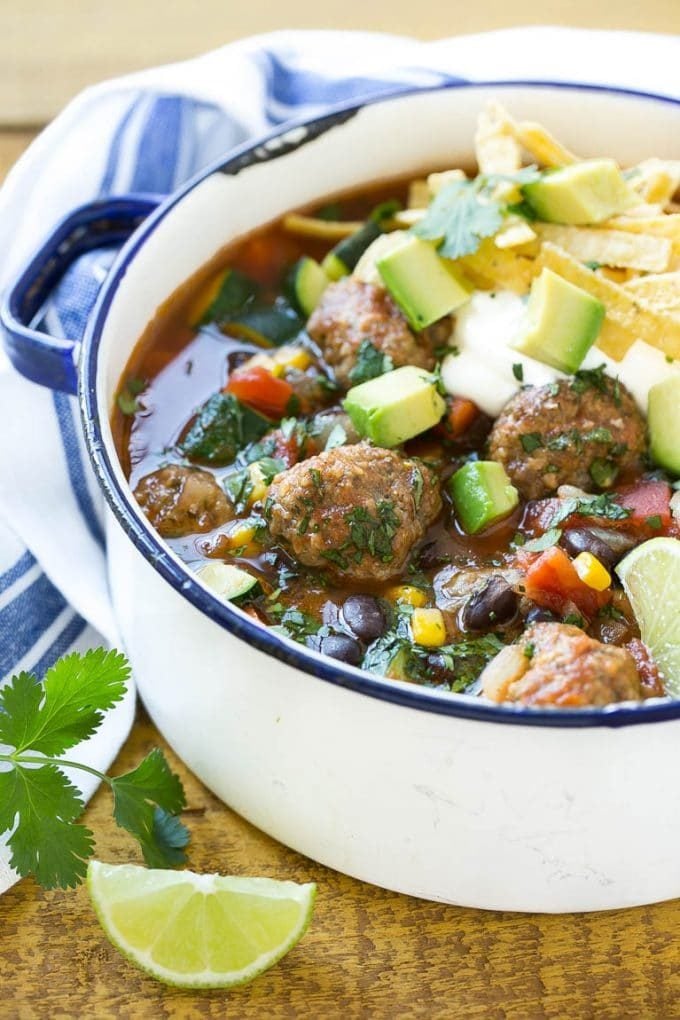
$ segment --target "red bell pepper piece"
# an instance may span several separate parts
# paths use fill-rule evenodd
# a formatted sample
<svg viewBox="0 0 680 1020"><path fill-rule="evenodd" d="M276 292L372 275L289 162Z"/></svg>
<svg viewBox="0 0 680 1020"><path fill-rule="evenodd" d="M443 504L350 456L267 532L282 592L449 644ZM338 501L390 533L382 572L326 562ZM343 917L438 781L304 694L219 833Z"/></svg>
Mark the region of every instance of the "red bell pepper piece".
<svg viewBox="0 0 680 1020"><path fill-rule="evenodd" d="M538 557L527 569L525 580L525 592L528 598L560 615L564 612L568 603L573 603L586 617L593 617L601 607L608 603L611 597L611 591L598 592L587 585L580 579L568 555L559 546L554 546L541 553Z"/></svg>
<svg viewBox="0 0 680 1020"><path fill-rule="evenodd" d="M256 365L251 367L245 366L231 373L225 390L235 396L245 404L268 417L281 418L285 415L294 392L293 388L287 381L276 377L263 366Z"/></svg>

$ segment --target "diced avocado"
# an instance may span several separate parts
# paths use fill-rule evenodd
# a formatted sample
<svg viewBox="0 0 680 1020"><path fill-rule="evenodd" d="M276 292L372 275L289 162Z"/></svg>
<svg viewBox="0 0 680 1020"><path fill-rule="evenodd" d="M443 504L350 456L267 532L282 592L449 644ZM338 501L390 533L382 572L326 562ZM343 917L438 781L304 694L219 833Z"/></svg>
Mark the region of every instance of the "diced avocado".
<svg viewBox="0 0 680 1020"><path fill-rule="evenodd" d="M198 569L197 575L203 583L224 600L239 604L249 601L261 593L261 587L256 577L244 570L235 566L221 562L211 562Z"/></svg>
<svg viewBox="0 0 680 1020"><path fill-rule="evenodd" d="M676 475L680 475L680 374L675 374L651 387L648 400L648 426L650 441L650 453L655 463Z"/></svg>
<svg viewBox="0 0 680 1020"><path fill-rule="evenodd" d="M469 534L476 534L497 521L509 515L519 503L518 491L511 483L502 465L494 461L472 461L467 463L451 476L447 484L448 489L453 499L457 516L465 532Z"/></svg>
<svg viewBox="0 0 680 1020"><path fill-rule="evenodd" d="M549 269L544 268L541 274L533 283L526 311L526 317L523 331L512 343L513 347L524 354L566 373L575 373L599 334L605 314L605 306L599 301L582 289L574 285Z"/></svg>
<svg viewBox="0 0 680 1020"><path fill-rule="evenodd" d="M470 291L456 274L437 254L432 244L410 235L402 244L377 260L376 266L388 290L402 310L413 329L420 330L455 310L469 299Z"/></svg>
<svg viewBox="0 0 680 1020"><path fill-rule="evenodd" d="M619 167L614 160L604 158L581 161L558 169L545 172L538 181L523 186L522 190L526 200L538 218L545 221L573 225L583 225L599 223L639 202L626 181Z"/></svg>
<svg viewBox="0 0 680 1020"><path fill-rule="evenodd" d="M383 447L394 447L433 427L443 416L446 405L439 393L431 375L422 369L412 366L404 366L351 388L342 404L360 435Z"/></svg>
<svg viewBox="0 0 680 1020"><path fill-rule="evenodd" d="M292 266L285 283L284 290L292 305L306 317L310 315L318 303L323 292L330 282L329 278L317 261L308 256L303 256Z"/></svg>

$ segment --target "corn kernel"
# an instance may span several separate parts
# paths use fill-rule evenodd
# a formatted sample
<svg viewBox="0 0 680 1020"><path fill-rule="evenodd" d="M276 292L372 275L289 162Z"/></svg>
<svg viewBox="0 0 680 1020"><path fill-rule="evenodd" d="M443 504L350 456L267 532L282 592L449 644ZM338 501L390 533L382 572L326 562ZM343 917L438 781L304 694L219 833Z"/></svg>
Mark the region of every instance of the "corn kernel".
<svg viewBox="0 0 680 1020"><path fill-rule="evenodd" d="M247 521L243 521L237 523L229 532L228 540L230 548L238 548L246 546L253 542L256 532L256 527Z"/></svg>
<svg viewBox="0 0 680 1020"><path fill-rule="evenodd" d="M265 482L259 466L256 462L250 465L249 470L250 479L252 483L252 489L248 496L248 505L250 506L265 499L268 491L269 487Z"/></svg>
<svg viewBox="0 0 680 1020"><path fill-rule="evenodd" d="M257 367L263 368L275 377L280 377L284 370L282 365L278 364L272 356L262 353L258 353L250 358L242 367L250 368Z"/></svg>
<svg viewBox="0 0 680 1020"><path fill-rule="evenodd" d="M274 357L275 362L282 372L288 369L296 369L300 371L306 370L312 363L312 358L308 352L302 347L288 347L284 346L278 350Z"/></svg>
<svg viewBox="0 0 680 1020"><path fill-rule="evenodd" d="M415 608L411 618L411 629L414 642L427 647L438 647L446 643L446 629L442 612L435 608Z"/></svg>
<svg viewBox="0 0 680 1020"><path fill-rule="evenodd" d="M400 602L408 604L414 607L422 607L426 605L428 600L427 594L417 587L405 585L391 587L386 593L386 597L393 602Z"/></svg>
<svg viewBox="0 0 680 1020"><path fill-rule="evenodd" d="M580 579L587 585L597 591L603 591L610 587L612 581L611 576L600 560L596 558L593 554L583 551L573 560L573 565Z"/></svg>

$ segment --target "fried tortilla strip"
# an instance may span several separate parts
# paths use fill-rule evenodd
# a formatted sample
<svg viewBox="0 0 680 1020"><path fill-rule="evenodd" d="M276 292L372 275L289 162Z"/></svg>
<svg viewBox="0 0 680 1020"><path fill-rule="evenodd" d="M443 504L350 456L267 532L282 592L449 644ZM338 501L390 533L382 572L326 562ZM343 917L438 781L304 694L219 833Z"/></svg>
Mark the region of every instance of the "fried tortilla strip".
<svg viewBox="0 0 680 1020"><path fill-rule="evenodd" d="M672 253L672 243L668 238L652 236L641 232L632 233L627 231L536 223L533 228L543 240L557 245L582 262L600 264L611 267L658 273L667 269Z"/></svg>
<svg viewBox="0 0 680 1020"><path fill-rule="evenodd" d="M680 357L680 320L656 310L625 287L609 281L599 276L561 248L549 242L544 242L540 255L536 262L539 268L547 267L600 300L605 305L607 317L632 335L659 349L665 354L674 358Z"/></svg>
<svg viewBox="0 0 680 1020"><path fill-rule="evenodd" d="M630 183L634 190L639 193L646 203L659 203L664 206L671 202L680 187L680 160L664 160L656 158L651 158L642 162L632 169Z"/></svg>
<svg viewBox="0 0 680 1020"><path fill-rule="evenodd" d="M613 217L600 225L603 228L639 234L643 234L670 239L675 244L680 244L680 214L671 214L651 216L646 217L625 215Z"/></svg>
<svg viewBox="0 0 680 1020"><path fill-rule="evenodd" d="M621 361L627 352L637 340L637 337L609 317L605 317L600 332L596 341L596 347L609 357L616 361Z"/></svg>
<svg viewBox="0 0 680 1020"><path fill-rule="evenodd" d="M477 252L456 260L455 265L461 267L474 284L484 289L507 289L521 295L528 293L533 279L537 272L535 260L516 253L511 249L498 249L493 238L486 238L481 244Z"/></svg>
<svg viewBox="0 0 680 1020"><path fill-rule="evenodd" d="M560 167L577 162L578 158L565 147L540 124L528 121L512 122L512 130L515 138L531 155L538 163L547 167Z"/></svg>
<svg viewBox="0 0 680 1020"><path fill-rule="evenodd" d="M680 272L672 272L663 274L640 277L625 284L625 289L636 297L641 298L648 304L656 310L677 316L680 312Z"/></svg>
<svg viewBox="0 0 680 1020"><path fill-rule="evenodd" d="M496 247L501 249L514 248L529 244L537 239L537 234L527 221L518 216L508 216L505 220L504 224L494 238Z"/></svg>
<svg viewBox="0 0 680 1020"><path fill-rule="evenodd" d="M427 181L423 179L414 179L409 185L407 205L409 210L414 209L426 209L429 204L431 196L430 189Z"/></svg>
<svg viewBox="0 0 680 1020"><path fill-rule="evenodd" d="M464 181L468 179L465 173L462 169L453 169L441 172L435 172L428 175L427 181L430 197L434 197L445 187L450 183Z"/></svg>
<svg viewBox="0 0 680 1020"><path fill-rule="evenodd" d="M287 232L309 237L332 241L340 240L350 236L363 226L363 221L330 221L293 213L284 217L283 224L284 228Z"/></svg>
<svg viewBox="0 0 680 1020"><path fill-rule="evenodd" d="M522 167L522 156L521 149L511 130L512 120L500 104L492 101L479 116L474 141L477 164L480 173L489 174L514 174Z"/></svg>

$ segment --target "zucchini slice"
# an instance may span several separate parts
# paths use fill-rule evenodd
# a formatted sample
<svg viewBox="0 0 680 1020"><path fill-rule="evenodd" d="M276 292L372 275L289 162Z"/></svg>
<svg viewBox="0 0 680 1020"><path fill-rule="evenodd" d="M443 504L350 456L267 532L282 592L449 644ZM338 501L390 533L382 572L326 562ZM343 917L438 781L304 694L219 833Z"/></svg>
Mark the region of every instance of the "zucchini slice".
<svg viewBox="0 0 680 1020"><path fill-rule="evenodd" d="M303 256L291 268L284 286L285 293L292 305L298 309L305 317L309 317L318 303L323 292L330 282L328 277L319 263L309 256Z"/></svg>
<svg viewBox="0 0 680 1020"><path fill-rule="evenodd" d="M303 328L303 322L292 308L281 304L273 307L252 307L224 322L221 327L223 332L234 337L247 340L264 347L281 346L296 337Z"/></svg>
<svg viewBox="0 0 680 1020"><path fill-rule="evenodd" d="M322 268L330 278L335 280L352 272L364 252L375 239L383 232L379 223L373 219L369 219L362 227L349 237L341 241L327 254L322 263Z"/></svg>
<svg viewBox="0 0 680 1020"><path fill-rule="evenodd" d="M241 605L251 600L261 593L261 587L257 579L246 571L238 567L216 561L204 565L198 569L197 575L202 582L210 588L213 592L226 601Z"/></svg>

